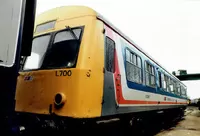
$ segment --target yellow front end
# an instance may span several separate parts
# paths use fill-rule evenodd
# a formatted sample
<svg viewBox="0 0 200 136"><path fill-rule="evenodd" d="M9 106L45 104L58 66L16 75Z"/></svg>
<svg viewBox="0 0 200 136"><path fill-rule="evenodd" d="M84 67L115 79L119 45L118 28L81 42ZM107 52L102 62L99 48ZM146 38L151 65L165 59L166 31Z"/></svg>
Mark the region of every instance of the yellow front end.
<svg viewBox="0 0 200 136"><path fill-rule="evenodd" d="M104 56L104 46L103 23L97 20L94 12L89 9L85 7L80 8L74 7L63 7L60 9L55 9L45 13L38 17L36 21L36 25L43 23L47 21L56 19L56 23L54 28L47 31L35 34L36 36L40 35L61 30L68 26L73 27L84 26L84 30L77 59L77 63L75 68L44 69L33 70L29 71L21 71L18 80L16 94L16 106L15 110L18 112L39 114L43 114L48 115L53 113L60 116L78 118L90 118L102 116L101 115L103 88L103 78ZM55 98L57 94L61 94L62 98L62 105L58 107L55 103ZM78 15L83 14L85 15Z"/></svg>

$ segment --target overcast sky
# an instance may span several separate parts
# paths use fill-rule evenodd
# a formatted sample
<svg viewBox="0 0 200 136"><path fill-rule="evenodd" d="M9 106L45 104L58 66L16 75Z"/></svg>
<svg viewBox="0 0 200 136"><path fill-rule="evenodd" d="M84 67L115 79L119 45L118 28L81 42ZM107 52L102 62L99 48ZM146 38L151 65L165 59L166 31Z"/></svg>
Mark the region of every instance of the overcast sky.
<svg viewBox="0 0 200 136"><path fill-rule="evenodd" d="M134 41L135 43L146 51L170 72L180 69L186 69L190 73L200 73L200 61L198 60L200 57L199 49L200 43L200 1L196 0L70 0L37 0L37 9L36 13L37 15L49 9L61 6L74 5L81 5L88 6L94 9L101 14L111 22ZM188 81L190 82L185 82L188 88L188 95L192 98L200 97L200 92L199 88L200 82L198 81Z"/></svg>

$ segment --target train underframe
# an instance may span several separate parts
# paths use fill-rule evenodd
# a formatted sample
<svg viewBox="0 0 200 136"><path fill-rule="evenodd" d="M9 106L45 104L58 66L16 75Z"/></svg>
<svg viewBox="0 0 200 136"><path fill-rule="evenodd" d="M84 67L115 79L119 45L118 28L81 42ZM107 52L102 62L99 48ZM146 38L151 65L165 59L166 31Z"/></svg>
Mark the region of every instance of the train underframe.
<svg viewBox="0 0 200 136"><path fill-rule="evenodd" d="M118 115L102 117L87 119L81 119L61 117L51 114L53 115L42 115L26 113L17 113L18 125L16 130L16 128L14 129L16 134L25 135L36 135L36 133L43 133L50 132L51 134L54 132L59 133L71 130L76 130L82 129L87 130L86 128L90 129L91 131L91 127L99 126L98 125L98 124L115 122L116 121L120 122L121 127L125 127L126 129L131 128L135 129L145 127L145 123L143 122L150 122L154 123L156 121L161 121L166 122L171 121L175 119L180 119L184 116L184 112L186 108L187 107L179 107L181 108L176 108L168 109L157 111L149 111L133 113L122 114Z"/></svg>

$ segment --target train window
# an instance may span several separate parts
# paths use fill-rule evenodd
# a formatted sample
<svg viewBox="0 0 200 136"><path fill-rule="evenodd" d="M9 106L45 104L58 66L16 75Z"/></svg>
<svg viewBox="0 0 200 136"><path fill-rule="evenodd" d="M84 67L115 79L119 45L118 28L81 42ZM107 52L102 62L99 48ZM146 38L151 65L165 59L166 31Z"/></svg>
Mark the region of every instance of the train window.
<svg viewBox="0 0 200 136"><path fill-rule="evenodd" d="M132 52L128 49L126 49L126 72L127 80L138 83L142 83L142 65L141 67L142 63L141 58L136 54Z"/></svg>
<svg viewBox="0 0 200 136"><path fill-rule="evenodd" d="M170 92L174 93L173 92L173 81L170 77L169 80L169 88Z"/></svg>
<svg viewBox="0 0 200 136"><path fill-rule="evenodd" d="M114 72L115 71L114 66L114 57L115 43L113 40L108 37L106 37L106 70L110 72Z"/></svg>
<svg viewBox="0 0 200 136"><path fill-rule="evenodd" d="M168 77L168 92L173 92L173 86L172 81L170 77Z"/></svg>
<svg viewBox="0 0 200 136"><path fill-rule="evenodd" d="M71 68L76 66L76 62L78 57L78 53L80 44L79 40L81 33L81 29L79 28L74 28L73 27L72 32L68 30L57 32L54 38L53 44L50 47L46 54L45 59L44 57L44 62L42 66L43 69L60 68ZM71 36L74 34L72 34L73 33L77 36L75 37ZM76 39L77 38L79 39Z"/></svg>
<svg viewBox="0 0 200 136"><path fill-rule="evenodd" d="M132 56L133 56L133 63L136 64L137 62L136 63L137 57L134 53Z"/></svg>
<svg viewBox="0 0 200 136"><path fill-rule="evenodd" d="M141 68L141 64L142 66L141 62L142 64L141 59L140 57L139 57L137 57L137 63L140 68Z"/></svg>
<svg viewBox="0 0 200 136"><path fill-rule="evenodd" d="M166 91L171 92L171 86L170 88L171 82L171 80L168 76L168 84L167 88L168 90Z"/></svg>
<svg viewBox="0 0 200 136"><path fill-rule="evenodd" d="M165 75L161 73L162 82L163 86L163 89L166 90L166 88L167 84L165 79Z"/></svg>
<svg viewBox="0 0 200 136"><path fill-rule="evenodd" d="M177 94L180 95L182 94L180 94L181 92L180 85L181 84L177 83Z"/></svg>
<svg viewBox="0 0 200 136"><path fill-rule="evenodd" d="M186 90L182 85L181 87L181 96L185 97L186 95Z"/></svg>
<svg viewBox="0 0 200 136"><path fill-rule="evenodd" d="M40 32L46 31L50 29L54 28L55 24L56 21L50 21L52 22L48 22L46 23L40 24L36 27L36 31L37 33Z"/></svg>
<svg viewBox="0 0 200 136"><path fill-rule="evenodd" d="M131 60L130 51L128 50L126 50L126 61L131 62Z"/></svg>
<svg viewBox="0 0 200 136"><path fill-rule="evenodd" d="M50 35L46 35L38 37L37 37L33 39L32 45L32 49L31 56L27 57L25 61L25 63L23 69L24 70L31 70L40 68L42 64L45 53L49 44L50 39Z"/></svg>
<svg viewBox="0 0 200 136"><path fill-rule="evenodd" d="M176 83L175 81L171 79L171 83L173 87L172 87L171 91L173 91L171 92L177 94L177 90Z"/></svg>
<svg viewBox="0 0 200 136"><path fill-rule="evenodd" d="M164 86L165 91L169 92L170 91L169 88L169 77L166 75L164 75L164 80L165 88Z"/></svg>
<svg viewBox="0 0 200 136"><path fill-rule="evenodd" d="M145 71L146 75L145 73L146 81L146 85L151 87L155 87L156 86L155 79L155 73L154 66L153 66L150 64L146 62L145 64L147 65L145 65L146 67Z"/></svg>
<svg viewBox="0 0 200 136"><path fill-rule="evenodd" d="M56 43L68 40L74 40L74 38L72 34L68 31L61 31L63 32L58 32L60 33L56 34L54 41L54 43ZM73 31L77 38L80 38L81 34L81 29L80 28L78 29L74 29Z"/></svg>
<svg viewBox="0 0 200 136"><path fill-rule="evenodd" d="M174 93L178 95L177 86L177 82L175 81L173 82L174 88Z"/></svg>

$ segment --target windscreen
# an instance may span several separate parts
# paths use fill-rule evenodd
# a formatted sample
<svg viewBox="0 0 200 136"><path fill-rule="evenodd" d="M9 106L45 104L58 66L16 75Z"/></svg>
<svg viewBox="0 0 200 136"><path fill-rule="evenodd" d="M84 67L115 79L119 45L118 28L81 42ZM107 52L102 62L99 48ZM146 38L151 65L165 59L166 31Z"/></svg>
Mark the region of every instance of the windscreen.
<svg viewBox="0 0 200 136"><path fill-rule="evenodd" d="M78 55L79 48L80 44L81 28L78 28L74 29L67 29L63 31L58 32L54 34L52 34L53 36L48 35L39 37L34 39L33 42L33 46L31 56L26 59L24 67L24 70L44 69L66 68L68 68L75 67ZM52 42L50 42L50 37L52 38Z"/></svg>
<svg viewBox="0 0 200 136"><path fill-rule="evenodd" d="M73 30L74 35L77 37L75 38L72 33L70 31L66 31L58 32L55 36L53 43L50 49L45 58L43 68L47 69L52 68L60 68L69 67L73 67L75 66L78 54L79 46L79 40L77 39L76 38L78 38L79 38L81 30L82 29L77 29Z"/></svg>
<svg viewBox="0 0 200 136"><path fill-rule="evenodd" d="M44 36L38 37L34 39L33 40L32 45L32 49L31 56L27 57L26 62L25 60L24 70L26 70L37 69L41 67L42 63L42 62L44 58L45 53L49 44L50 39L50 35L46 35Z"/></svg>

